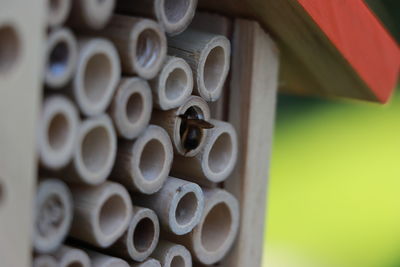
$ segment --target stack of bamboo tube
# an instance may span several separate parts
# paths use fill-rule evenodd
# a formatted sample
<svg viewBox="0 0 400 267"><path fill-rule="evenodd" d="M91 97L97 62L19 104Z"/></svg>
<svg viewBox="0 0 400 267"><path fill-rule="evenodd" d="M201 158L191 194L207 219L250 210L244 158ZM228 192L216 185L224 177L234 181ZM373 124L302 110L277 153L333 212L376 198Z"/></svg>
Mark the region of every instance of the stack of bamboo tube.
<svg viewBox="0 0 400 267"><path fill-rule="evenodd" d="M107 0L48 0L47 48L44 75L44 95L38 130L38 148L39 168L32 242L34 267L65 266L73 267L99 266L186 267L194 265L211 265L221 261L233 245L239 226L239 205L236 199L219 185L230 176L235 164L238 152L236 131L229 123L212 119L208 103L215 101L220 97L230 67L230 41L225 37L191 29L189 25L195 13L197 0Z"/></svg>

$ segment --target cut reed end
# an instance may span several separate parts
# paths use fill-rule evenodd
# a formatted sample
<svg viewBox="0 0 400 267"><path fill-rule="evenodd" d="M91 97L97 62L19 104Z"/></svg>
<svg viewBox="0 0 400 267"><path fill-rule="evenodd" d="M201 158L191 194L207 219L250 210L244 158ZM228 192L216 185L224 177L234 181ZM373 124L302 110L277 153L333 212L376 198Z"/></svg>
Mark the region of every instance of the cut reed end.
<svg viewBox="0 0 400 267"><path fill-rule="evenodd" d="M82 113L87 116L97 115L105 111L110 103L120 77L120 66L119 57L115 48L112 43L107 40L98 38L91 39L79 39L78 41L79 51L77 67L73 82L73 94L78 105Z"/></svg>
<svg viewBox="0 0 400 267"><path fill-rule="evenodd" d="M73 186L71 189L75 205L73 224L71 228L71 236L75 238L86 242L98 247L104 248L109 246L115 242L124 232L128 227L132 212L132 206L129 194L125 188L119 184L111 182L106 182L98 186Z"/></svg>
<svg viewBox="0 0 400 267"><path fill-rule="evenodd" d="M64 28L60 28L55 30L50 33L47 40L46 51L46 56L47 58L44 81L48 88L57 89L62 87L66 85L73 76L77 60L77 45L76 40L72 32L68 29Z"/></svg>
<svg viewBox="0 0 400 267"><path fill-rule="evenodd" d="M89 257L93 266L98 267L130 267L130 265L124 260L111 256L103 254L90 250L85 250Z"/></svg>
<svg viewBox="0 0 400 267"><path fill-rule="evenodd" d="M205 199L205 205L202 219L198 226L193 230L192 239L192 252L197 261L208 265L213 264L219 261L225 256L232 246L235 240L238 231L239 223L239 206L237 200L229 193L224 190L218 189L204 189Z"/></svg>
<svg viewBox="0 0 400 267"><path fill-rule="evenodd" d="M132 78L123 78L120 82L110 108L110 113L117 131L120 136L126 139L134 139L146 128L150 120L152 109L152 97L150 87L146 81L137 77Z"/></svg>
<svg viewBox="0 0 400 267"><path fill-rule="evenodd" d="M81 28L96 30L102 29L107 23L112 15L114 8L115 4L115 0L105 0L107 1L99 0L91 0L79 1L73 0L73 3L71 15L68 22L77 28Z"/></svg>
<svg viewBox="0 0 400 267"><path fill-rule="evenodd" d="M81 125L78 136L77 145L73 160L78 177L76 177L80 182L93 185L103 183L109 175L113 167L116 155L116 148L117 138L110 118L106 115L102 115L102 116L91 118L84 121Z"/></svg>
<svg viewBox="0 0 400 267"><path fill-rule="evenodd" d="M130 266L134 267L161 267L161 266L160 262L154 259L150 258L149 257L146 261L139 263L135 263Z"/></svg>
<svg viewBox="0 0 400 267"><path fill-rule="evenodd" d="M226 180L232 172L236 164L238 153L238 144L236 132L232 125L226 122L215 120L210 120L210 123L214 125L214 129L210 129L207 141L204 149L201 163L204 176L209 180L216 183Z"/></svg>
<svg viewBox="0 0 400 267"><path fill-rule="evenodd" d="M162 69L159 74L155 79L150 82L152 89L155 103L156 107L162 110L167 110L179 107L185 102L192 93L193 87L193 76L192 71L189 65L182 58L172 57L168 56L166 61Z"/></svg>
<svg viewBox="0 0 400 267"><path fill-rule="evenodd" d="M41 181L38 186L36 195L35 206L35 213L33 241L33 246L36 252L43 253L47 253L55 251L61 244L69 231L73 214L72 210L73 206L71 194L67 186L59 180L55 179L47 179Z"/></svg>
<svg viewBox="0 0 400 267"><path fill-rule="evenodd" d="M41 165L48 169L57 170L67 165L70 161L73 153L75 142L77 136L79 124L78 112L72 102L67 98L63 96L53 95L45 99L43 105L38 132L39 157Z"/></svg>
<svg viewBox="0 0 400 267"><path fill-rule="evenodd" d="M90 260L90 259L86 253L82 250L64 245L56 251L53 255L57 260L59 265L56 266L63 267L90 267L92 266Z"/></svg>
<svg viewBox="0 0 400 267"><path fill-rule="evenodd" d="M47 8L47 20L48 26L52 27L59 26L63 24L67 18L70 12L71 8L71 0L46 0Z"/></svg>
<svg viewBox="0 0 400 267"><path fill-rule="evenodd" d="M153 254L152 257L160 261L161 265L167 267L188 267L192 266L192 258L190 253L184 246L176 244L166 241L160 241L159 245Z"/></svg>
<svg viewBox="0 0 400 267"><path fill-rule="evenodd" d="M207 101L217 101L221 95L222 90L230 68L230 57L231 49L229 40L223 36L217 35L209 41L203 50L200 56L196 80L196 92Z"/></svg>
<svg viewBox="0 0 400 267"><path fill-rule="evenodd" d="M34 257L32 265L34 267L54 267L58 266L58 264L54 257L53 257L49 255L38 255Z"/></svg>
<svg viewBox="0 0 400 267"><path fill-rule="evenodd" d="M125 237L124 237L128 252L131 259L139 262L143 261L151 255L157 246L159 240L160 230L159 222L157 216L154 211L146 208L134 207L133 215L127 232Z"/></svg>
<svg viewBox="0 0 400 267"><path fill-rule="evenodd" d="M160 22L165 30L169 35L176 35L184 31L188 26L192 20L194 16L196 10L197 4L197 0L164 0L162 1L158 1L159 4L155 7L156 9L156 13Z"/></svg>

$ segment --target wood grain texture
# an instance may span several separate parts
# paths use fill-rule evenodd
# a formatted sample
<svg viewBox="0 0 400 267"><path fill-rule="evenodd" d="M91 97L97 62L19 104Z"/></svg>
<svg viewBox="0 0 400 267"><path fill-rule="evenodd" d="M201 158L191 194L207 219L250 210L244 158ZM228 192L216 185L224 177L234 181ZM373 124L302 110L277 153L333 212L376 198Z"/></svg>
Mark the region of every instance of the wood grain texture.
<svg viewBox="0 0 400 267"><path fill-rule="evenodd" d="M240 202L241 223L238 238L233 250L224 262L224 266L236 267L243 266L260 266L262 253L265 212L265 206L270 157L275 111L275 107L278 83L279 53L274 42L261 28L257 22L239 19L234 22L233 47L233 60L230 87L229 107L228 120L237 130L240 152L236 167L231 176L224 184L225 189L232 193Z"/></svg>
<svg viewBox="0 0 400 267"><path fill-rule="evenodd" d="M2 266L31 266L31 235L33 215L32 204L34 194L36 173L35 139L36 121L38 116L41 93L42 63L44 57L45 1L2 0L0 11L0 55L0 121L1 125L0 136L0 196L0 257Z"/></svg>
<svg viewBox="0 0 400 267"><path fill-rule="evenodd" d="M216 10L236 16L245 16L257 19L264 28L268 29L278 42L282 52L282 67L289 66L288 70L283 69L280 81L285 85L281 88L287 92L304 94L309 93L326 96L345 97L380 102L387 101L393 89L399 70L399 50L380 23L367 9L362 1L339 1L283 0L279 1L269 0L227 0L223 1L201 0L199 5L204 8ZM371 69L374 74L366 79L360 66L364 69ZM352 38L348 39L342 37L350 35L357 30L357 39ZM296 61L298 65L286 64L285 61ZM370 52L375 55L368 59ZM337 20L346 20L346 24ZM361 64L356 60L363 59ZM339 38L341 42L337 42L335 38ZM302 75L297 74L300 69ZM375 87L374 83L381 84ZM334 17L340 13L340 17ZM290 58L295 55L295 59Z"/></svg>

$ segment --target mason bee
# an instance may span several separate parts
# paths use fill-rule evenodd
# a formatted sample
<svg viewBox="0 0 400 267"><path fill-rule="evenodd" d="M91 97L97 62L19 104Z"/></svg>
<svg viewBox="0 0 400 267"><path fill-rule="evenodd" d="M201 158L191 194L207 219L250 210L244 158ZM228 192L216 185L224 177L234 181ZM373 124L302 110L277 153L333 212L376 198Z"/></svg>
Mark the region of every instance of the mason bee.
<svg viewBox="0 0 400 267"><path fill-rule="evenodd" d="M197 148L203 136L203 129L210 129L214 127L214 125L204 120L202 116L191 106L184 114L177 115L182 120L180 130L181 141L185 150L185 154L189 153L188 152Z"/></svg>

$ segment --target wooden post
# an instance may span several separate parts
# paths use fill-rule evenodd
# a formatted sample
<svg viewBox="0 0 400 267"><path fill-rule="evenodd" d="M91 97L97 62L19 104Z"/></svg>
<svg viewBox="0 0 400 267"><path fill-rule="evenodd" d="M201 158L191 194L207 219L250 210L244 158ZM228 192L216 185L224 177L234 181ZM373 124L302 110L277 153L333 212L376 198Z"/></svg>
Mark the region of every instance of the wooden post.
<svg viewBox="0 0 400 267"><path fill-rule="evenodd" d="M238 239L233 250L224 262L225 266L235 267L244 266L260 266L263 246L266 192L275 112L276 99L278 83L279 53L275 44L271 39L256 22L247 20L237 19L234 25L233 44L234 48L229 100L229 121L237 129L239 144L239 154L238 163L231 177L224 184L225 189L234 194L239 201L241 209L241 224Z"/></svg>

